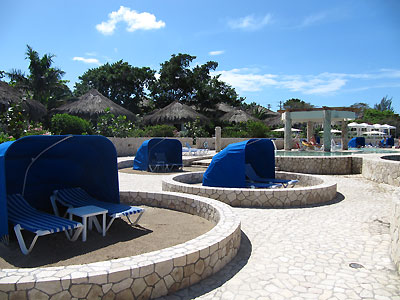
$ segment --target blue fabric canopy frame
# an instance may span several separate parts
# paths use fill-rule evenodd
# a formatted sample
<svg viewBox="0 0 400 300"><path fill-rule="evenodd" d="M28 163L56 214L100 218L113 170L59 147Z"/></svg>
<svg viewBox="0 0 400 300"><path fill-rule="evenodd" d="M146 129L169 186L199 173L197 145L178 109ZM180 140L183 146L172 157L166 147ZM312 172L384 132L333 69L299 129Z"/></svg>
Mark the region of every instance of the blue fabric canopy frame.
<svg viewBox="0 0 400 300"><path fill-rule="evenodd" d="M179 141L175 139L161 138L153 138L143 142L138 150L133 163L133 169L136 170L150 171L150 165L157 165L160 161L160 157L163 156L162 162L166 165L182 167L182 145Z"/></svg>
<svg viewBox="0 0 400 300"><path fill-rule="evenodd" d="M355 137L351 139L348 143L348 147L354 148L361 147L365 147L365 138L363 137Z"/></svg>
<svg viewBox="0 0 400 300"><path fill-rule="evenodd" d="M246 181L245 164L250 164L260 177L270 178L275 179L275 147L271 139L251 139L250 140L228 145L226 148L213 157L212 161L203 176L203 186L238 188L244 188L247 186Z"/></svg>
<svg viewBox="0 0 400 300"><path fill-rule="evenodd" d="M115 148L111 141L102 136L74 136L27 136L12 142L7 142L0 144L0 236L2 240L8 241L7 194L22 194L32 207L45 211L51 211L50 196L54 190L75 187L80 187L99 200L114 203L120 203L118 180L117 153Z"/></svg>

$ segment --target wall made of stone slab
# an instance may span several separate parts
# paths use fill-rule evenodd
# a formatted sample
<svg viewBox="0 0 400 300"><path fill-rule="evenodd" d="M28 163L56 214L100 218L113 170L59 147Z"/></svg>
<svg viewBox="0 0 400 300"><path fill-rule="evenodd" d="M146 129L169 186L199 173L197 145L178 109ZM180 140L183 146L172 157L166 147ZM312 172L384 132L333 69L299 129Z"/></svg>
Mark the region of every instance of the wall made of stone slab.
<svg viewBox="0 0 400 300"><path fill-rule="evenodd" d="M291 180L295 179L300 181L302 186L293 188L265 189L235 188L220 188L195 185L202 182L204 172L194 172L180 175L172 175L163 179L162 185L163 191L169 191L193 194L218 200L236 207L272 207L276 208L283 207L292 207L303 206L328 202L335 198L337 190L337 184L326 179L322 179L315 176L302 174L281 172L276 172L276 177L282 179L287 179Z"/></svg>
<svg viewBox="0 0 400 300"><path fill-rule="evenodd" d="M239 219L228 205L221 202L192 195L168 193L121 192L121 201L136 205L143 204L153 206L173 209L200 216L216 223L215 227L208 232L188 242L164 249L135 256L88 264L59 267L21 269L0 269L0 299L138 299L150 299L163 296L194 284L217 272L230 261L236 255L240 245L241 233Z"/></svg>

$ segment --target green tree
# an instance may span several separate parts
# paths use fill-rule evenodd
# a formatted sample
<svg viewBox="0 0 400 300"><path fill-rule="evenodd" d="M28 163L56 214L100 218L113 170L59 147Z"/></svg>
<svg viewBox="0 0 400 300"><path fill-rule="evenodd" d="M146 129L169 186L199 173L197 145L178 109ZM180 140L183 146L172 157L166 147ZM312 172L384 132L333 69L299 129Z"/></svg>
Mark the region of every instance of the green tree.
<svg viewBox="0 0 400 300"><path fill-rule="evenodd" d="M27 46L26 59L30 60L29 69L30 74L27 76L20 70L12 70L6 75L11 79L11 84L26 91L28 97L39 101L50 108L54 108L55 101L62 97L68 97L72 95L66 84L69 81L61 80L65 73L65 72L58 68L52 67L53 59L55 56L51 54L45 54L41 59L37 51L33 50L28 44Z"/></svg>
<svg viewBox="0 0 400 300"><path fill-rule="evenodd" d="M374 105L374 109L381 111L389 111L394 112L392 105L392 98L389 99L388 96L386 96L381 99L380 103L378 103Z"/></svg>
<svg viewBox="0 0 400 300"><path fill-rule="evenodd" d="M91 89L95 88L102 94L118 104L122 106L136 114L140 114L151 110L151 105L149 109L142 103L146 98L148 88L155 79L155 71L147 67L134 67L127 63L121 60L112 64L107 63L99 67L87 70L83 75L79 77L80 82L76 83L74 93L77 96L82 95Z"/></svg>
<svg viewBox="0 0 400 300"><path fill-rule="evenodd" d="M150 86L151 94L154 98L156 107L162 108L176 100L181 101L186 104L195 106L197 110L204 112L215 107L216 103L225 102L232 105L237 106L245 99L239 97L235 90L227 84L219 80L219 76L213 76L209 73L217 68L218 62L210 61L202 65L197 66L191 69L189 64L197 57L186 54L179 53L178 55L173 54L170 60L161 64L159 79Z"/></svg>
<svg viewBox="0 0 400 300"><path fill-rule="evenodd" d="M192 90L193 78L191 69L189 67L190 63L197 57L186 54L179 53L178 55L173 54L170 60L161 64L160 73L159 71L160 77L154 84L150 86L151 94L154 98L156 107L161 108L166 106L176 100L182 101L184 102L189 100L193 97Z"/></svg>
<svg viewBox="0 0 400 300"><path fill-rule="evenodd" d="M299 99L295 99L293 98L288 100L283 103L283 108L286 109L307 109L312 108L315 106L311 104Z"/></svg>

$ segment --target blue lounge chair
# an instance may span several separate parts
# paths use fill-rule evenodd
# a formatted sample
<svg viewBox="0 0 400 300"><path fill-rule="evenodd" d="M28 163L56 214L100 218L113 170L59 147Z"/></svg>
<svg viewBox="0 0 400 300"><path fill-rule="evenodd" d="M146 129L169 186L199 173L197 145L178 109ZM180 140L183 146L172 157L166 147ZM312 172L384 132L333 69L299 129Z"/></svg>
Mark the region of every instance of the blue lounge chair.
<svg viewBox="0 0 400 300"><path fill-rule="evenodd" d="M81 223L73 221L39 211L31 206L20 194L7 195L8 220L14 224L14 230L22 253L26 255L30 253L36 242L38 237L49 234L64 231L66 234L68 239L72 241L76 240L82 231L83 227ZM32 241L30 246L27 248L21 231L25 229L36 234ZM77 229L71 238L69 231L75 229Z"/></svg>
<svg viewBox="0 0 400 300"><path fill-rule="evenodd" d="M120 218L126 216L129 221L132 225L136 225L141 217L145 209L141 208L117 203L112 203L98 200L89 195L86 191L81 188L77 187L78 188L67 188L54 191L51 197L51 201L55 215L59 215L59 211L57 206L57 202L64 206L68 207L68 208L85 206L92 205L102 208L107 209L108 211L107 215L111 218L109 222L106 227L107 232L113 222L116 218ZM139 214L134 222L131 221L129 216L133 214Z"/></svg>
<svg viewBox="0 0 400 300"><path fill-rule="evenodd" d="M284 188L287 188L290 184L293 188L299 180L286 180L282 179L268 178L260 177L253 168L250 164L246 164L245 167L246 176L250 181L258 183L260 183L281 184Z"/></svg>

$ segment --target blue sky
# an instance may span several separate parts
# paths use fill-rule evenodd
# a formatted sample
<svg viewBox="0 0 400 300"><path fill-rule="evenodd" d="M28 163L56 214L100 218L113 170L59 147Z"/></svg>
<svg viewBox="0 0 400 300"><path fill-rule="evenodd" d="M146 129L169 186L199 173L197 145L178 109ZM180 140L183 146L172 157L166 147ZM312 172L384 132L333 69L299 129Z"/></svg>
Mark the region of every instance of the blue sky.
<svg viewBox="0 0 400 300"><path fill-rule="evenodd" d="M134 66L147 66L158 70L161 63L169 59L171 54L184 53L196 56L195 64L201 64L213 59L219 63L216 74L221 74L221 79L232 85L240 95L247 98L246 102L256 102L275 110L279 108L279 102L292 98L298 98L318 106L348 106L356 102L365 102L372 106L387 95L391 98L396 112L400 114L400 1L395 0L291 1L250 0L246 1L206 0L199 1L179 0L116 1L90 0L27 1L2 0L0 4L0 70L8 71L14 68L27 71L28 61L24 59L27 43L41 55L48 53L56 55L53 64L66 72L64 79L70 80L70 88L87 69L122 59Z"/></svg>

